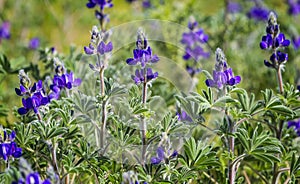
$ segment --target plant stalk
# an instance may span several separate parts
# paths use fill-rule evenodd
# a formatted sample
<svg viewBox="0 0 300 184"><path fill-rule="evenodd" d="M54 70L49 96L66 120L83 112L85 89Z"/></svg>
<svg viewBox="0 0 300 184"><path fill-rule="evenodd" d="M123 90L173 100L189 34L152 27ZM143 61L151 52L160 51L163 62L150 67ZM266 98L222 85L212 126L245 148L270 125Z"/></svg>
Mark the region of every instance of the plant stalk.
<svg viewBox="0 0 300 184"><path fill-rule="evenodd" d="M140 133L141 131L142 147L142 155L141 162L143 166L145 164L146 156L146 134L147 126L146 119L147 118L143 117L141 119L141 123L140 127L141 129ZM144 107L146 106L147 94L147 79L146 70L144 67L143 71L144 69L144 79L145 79L143 84L142 101Z"/></svg>
<svg viewBox="0 0 300 184"><path fill-rule="evenodd" d="M106 130L107 113L106 110L106 99L104 99L105 95L105 89L104 76L104 72L105 68L104 63L99 72L100 82L100 94L102 98L102 110L101 125L101 129L100 144L101 148L105 148L104 147L106 136L105 137Z"/></svg>

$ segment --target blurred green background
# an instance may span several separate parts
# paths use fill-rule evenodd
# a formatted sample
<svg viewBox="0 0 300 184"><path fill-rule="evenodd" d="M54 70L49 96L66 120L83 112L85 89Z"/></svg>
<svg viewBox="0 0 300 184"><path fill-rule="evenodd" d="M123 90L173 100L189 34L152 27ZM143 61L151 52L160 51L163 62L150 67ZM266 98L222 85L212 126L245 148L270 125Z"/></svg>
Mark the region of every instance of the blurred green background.
<svg viewBox="0 0 300 184"><path fill-rule="evenodd" d="M274 72L264 66L263 60L269 58L269 53L260 49L258 44L265 33L266 22L250 20L246 14L254 4L252 0L244 1L233 1L241 3L242 9L240 13L228 15L227 20L224 16L225 1L219 0L153 0L151 8L143 9L141 0L137 0L131 3L125 0L113 0L114 8L104 10L110 15L109 28L133 21L139 20L152 19L166 20L186 26L191 15L195 17L199 24L209 36L209 44L206 48L210 51L211 57L207 60L202 60L210 66L214 65L214 50L218 47L223 48L229 64L233 69L236 75L242 75L242 82L239 86L244 87L250 92L257 94L264 88L276 89L277 84ZM83 46L88 45L92 26L99 24L94 15L94 10L86 8L87 0L61 0L0 0L0 23L8 20L11 24L11 39L1 41L0 46L0 52L8 57L13 68L19 68L27 66L29 62L38 62L38 51L29 50L27 46L30 39L34 37L39 37L41 41L41 48L48 47L55 47L58 52L67 55L71 44L76 46L78 54L83 52ZM271 10L276 11L281 29L288 39L300 32L299 18L288 15L287 11L288 7L285 1L279 0L268 0L260 3ZM0 74L0 103L11 109L15 106L21 106L21 98L15 94L14 88L19 86L17 74L13 75ZM286 71L283 75L284 81L296 85L299 78L299 52L291 45L286 51L289 55ZM155 53L176 62L183 67L185 62L182 58L183 52L173 45L165 43L153 42L151 45ZM115 65L124 65L126 58L132 57L132 50L135 46L131 45L116 54L113 59ZM8 118L0 118L0 123L4 124L14 120L14 116L10 112ZM205 76L200 74L197 89L205 88L204 82ZM165 37L173 33L165 32ZM211 72L213 67L205 69ZM180 41L181 35L178 35Z"/></svg>

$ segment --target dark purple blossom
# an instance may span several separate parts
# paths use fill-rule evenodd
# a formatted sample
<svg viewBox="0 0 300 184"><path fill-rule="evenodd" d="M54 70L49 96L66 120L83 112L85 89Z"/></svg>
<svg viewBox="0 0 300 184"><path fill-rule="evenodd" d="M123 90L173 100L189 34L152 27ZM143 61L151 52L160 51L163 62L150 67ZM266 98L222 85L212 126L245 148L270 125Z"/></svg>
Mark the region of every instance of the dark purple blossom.
<svg viewBox="0 0 300 184"><path fill-rule="evenodd" d="M209 52L205 52L202 47L198 46L195 46L197 47L193 47L195 48L193 49L189 47L186 48L186 52L184 56L183 57L184 60L194 59L195 61L199 61L201 57L202 58L209 58L210 54Z"/></svg>
<svg viewBox="0 0 300 184"><path fill-rule="evenodd" d="M89 0L89 2L85 5L89 8L94 8L96 5L100 7L101 11L102 10L106 7L110 8L113 7L112 0Z"/></svg>
<svg viewBox="0 0 300 184"><path fill-rule="evenodd" d="M40 45L40 39L38 37L34 37L36 38L32 38L29 42L28 47L29 48L33 50L37 49Z"/></svg>
<svg viewBox="0 0 300 184"><path fill-rule="evenodd" d="M135 57L127 59L126 62L129 65L135 65L139 63L141 64L142 68L144 68L145 67L147 63L155 63L159 61L159 59L157 55L152 55L152 52L151 47L148 47L147 50L141 49L134 49L133 52L133 56Z"/></svg>
<svg viewBox="0 0 300 184"><path fill-rule="evenodd" d="M179 154L178 153L175 149L171 154L169 149L167 152L163 147L158 147L158 149L156 151L156 156L151 158L150 161L151 164L156 165L160 163L165 161L165 159L170 159L175 157Z"/></svg>
<svg viewBox="0 0 300 184"><path fill-rule="evenodd" d="M22 98L22 101L23 107L22 107L18 109L18 113L21 115L27 114L30 110L33 110L35 114L39 114L39 107L42 106L43 106L49 103L49 98L42 93L44 92L36 92L30 97L26 98Z"/></svg>
<svg viewBox="0 0 300 184"><path fill-rule="evenodd" d="M0 43L2 39L9 39L10 37L10 23L8 22L3 22L1 26L0 27Z"/></svg>
<svg viewBox="0 0 300 184"><path fill-rule="evenodd" d="M288 120L287 126L288 128L292 128L292 126L299 137L300 135L300 119L295 119L297 120L289 121Z"/></svg>
<svg viewBox="0 0 300 184"><path fill-rule="evenodd" d="M16 135L15 131L12 131L7 137L7 134L5 130L4 133L4 137L0 136L1 140L0 147L0 157L2 157L5 161L9 159L11 156L15 158L18 158L22 156L22 148L19 148L15 142L14 141Z"/></svg>
<svg viewBox="0 0 300 184"><path fill-rule="evenodd" d="M275 47L286 47L290 45L290 41L286 39L285 40L285 35L282 33L280 33L275 39Z"/></svg>
<svg viewBox="0 0 300 184"><path fill-rule="evenodd" d="M227 6L227 8L228 12L233 14L236 13L240 12L242 9L241 5L239 3L230 1Z"/></svg>
<svg viewBox="0 0 300 184"><path fill-rule="evenodd" d="M207 79L205 82L208 87L215 87L219 89L222 89L225 85L227 82L227 78L224 72L222 71L215 71L214 69L213 74L213 79Z"/></svg>
<svg viewBox="0 0 300 184"><path fill-rule="evenodd" d="M271 35L269 34L266 35L262 37L262 42L261 40L260 45L261 49L267 49L272 48L273 43L273 39Z"/></svg>
<svg viewBox="0 0 300 184"><path fill-rule="evenodd" d="M280 68L280 65L285 63L288 59L288 54L278 51L278 49L287 47L290 45L290 41L286 39L285 40L285 35L282 33L280 33L279 25L277 23L277 18L275 13L274 12L270 12L269 16L268 23L266 30L267 35L266 35L262 37L262 41L260 43L260 48L264 50L269 49L273 50L273 52L271 56L270 57L270 61L264 60L264 64L268 67L274 68L276 69Z"/></svg>
<svg viewBox="0 0 300 184"><path fill-rule="evenodd" d="M263 7L261 7L255 6L251 8L247 14L248 17L253 19L257 21L264 21L268 20L269 10Z"/></svg>
<svg viewBox="0 0 300 184"><path fill-rule="evenodd" d="M51 181L49 179L45 179L43 182L39 175L39 173L35 172L31 172L33 173L29 173L25 178L25 181L23 178L18 180L17 182L15 181L11 183L13 184L51 184Z"/></svg>
<svg viewBox="0 0 300 184"><path fill-rule="evenodd" d="M228 68L228 69L224 71L226 78L226 84L232 86L237 84L240 83L241 79L241 77L239 76L234 76L232 69L233 68Z"/></svg>
<svg viewBox="0 0 300 184"><path fill-rule="evenodd" d="M300 85L298 85L297 88L300 92Z"/></svg>
<svg viewBox="0 0 300 184"><path fill-rule="evenodd" d="M132 79L134 80L136 85L143 83L151 81L153 79L157 78L158 76L158 72L153 73L152 69L151 68L147 68L146 73L145 75L145 69L138 70L138 68L135 72L135 75L132 75ZM146 76L146 81L145 79Z"/></svg>

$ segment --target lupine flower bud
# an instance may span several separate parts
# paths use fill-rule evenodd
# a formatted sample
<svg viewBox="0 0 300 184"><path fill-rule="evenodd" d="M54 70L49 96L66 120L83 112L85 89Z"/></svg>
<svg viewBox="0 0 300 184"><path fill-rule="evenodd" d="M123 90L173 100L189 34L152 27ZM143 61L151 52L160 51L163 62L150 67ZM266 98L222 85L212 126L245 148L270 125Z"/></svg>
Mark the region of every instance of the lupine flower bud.
<svg viewBox="0 0 300 184"><path fill-rule="evenodd" d="M223 71L225 69L226 71L227 65L226 60L227 62L227 60L223 51L221 50L223 49L217 48L215 52L216 58L216 62L215 67L216 71Z"/></svg>
<svg viewBox="0 0 300 184"><path fill-rule="evenodd" d="M60 76L64 74L65 72L66 74L66 70L62 61L60 61L56 56L54 59L54 66L56 74Z"/></svg>
<svg viewBox="0 0 300 184"><path fill-rule="evenodd" d="M138 31L137 35L137 39L136 44L137 49L147 49L147 45L148 46L146 37L142 29L140 28Z"/></svg>
<svg viewBox="0 0 300 184"><path fill-rule="evenodd" d="M20 82L20 84L26 88L26 89L30 89L29 88L31 84L31 80L30 79L23 69L22 68L19 72L19 75L18 75Z"/></svg>

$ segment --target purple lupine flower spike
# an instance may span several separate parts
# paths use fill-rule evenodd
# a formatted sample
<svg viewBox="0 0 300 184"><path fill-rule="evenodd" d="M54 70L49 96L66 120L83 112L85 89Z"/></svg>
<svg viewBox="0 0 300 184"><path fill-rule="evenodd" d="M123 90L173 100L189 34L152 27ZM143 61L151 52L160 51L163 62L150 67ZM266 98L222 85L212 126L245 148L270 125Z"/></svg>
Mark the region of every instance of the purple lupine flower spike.
<svg viewBox="0 0 300 184"><path fill-rule="evenodd" d="M208 87L214 87L219 89L223 89L225 85L233 86L240 83L241 79L241 77L239 76L234 76L232 69L233 68L229 68L226 61L225 55L221 49L219 48L217 48L216 53L216 59L217 63L215 65L215 70L213 70L213 79L207 79L205 82Z"/></svg>
<svg viewBox="0 0 300 184"><path fill-rule="evenodd" d="M279 49L287 47L290 45L290 40L286 39L284 34L280 32L279 26L277 23L277 18L275 13L271 11L269 15L268 24L266 29L266 33L267 34L262 37L262 41L260 43L260 48L264 50L269 49L273 50L273 52L271 56L270 57L270 61L266 60L264 60L264 62L265 66L276 69L280 68L280 65L284 64L287 62L288 58L288 54L279 51Z"/></svg>

